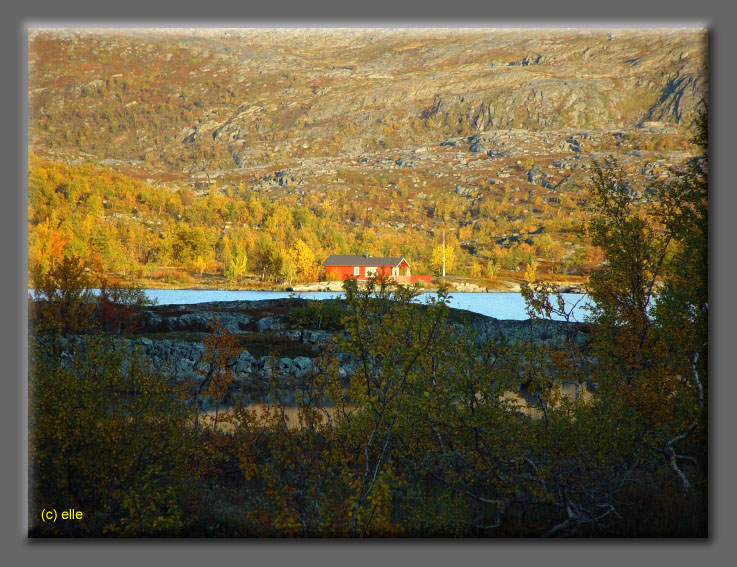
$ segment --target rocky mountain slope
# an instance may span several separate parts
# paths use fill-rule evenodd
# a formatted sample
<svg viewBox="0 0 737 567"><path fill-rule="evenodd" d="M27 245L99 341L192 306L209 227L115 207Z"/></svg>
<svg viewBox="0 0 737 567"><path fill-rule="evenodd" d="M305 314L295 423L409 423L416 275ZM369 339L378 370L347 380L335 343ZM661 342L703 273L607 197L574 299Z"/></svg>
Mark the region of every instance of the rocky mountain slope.
<svg viewBox="0 0 737 567"><path fill-rule="evenodd" d="M704 30L363 30L104 30L32 30L29 36L29 81L30 145L37 150L48 150L67 157L90 157L139 167L153 178L182 178L201 173L239 172L270 163L306 167L342 156L373 157L393 148L419 149L452 138L512 129L543 133L555 150L569 150L566 133L650 127L653 133L675 132L688 127L706 90L706 35Z"/></svg>

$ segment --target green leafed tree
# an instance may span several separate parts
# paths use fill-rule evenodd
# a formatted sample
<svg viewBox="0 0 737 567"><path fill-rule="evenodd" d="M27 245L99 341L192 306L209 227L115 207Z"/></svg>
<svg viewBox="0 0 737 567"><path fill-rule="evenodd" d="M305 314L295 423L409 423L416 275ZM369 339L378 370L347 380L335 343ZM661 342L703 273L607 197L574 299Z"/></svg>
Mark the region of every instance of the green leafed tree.
<svg viewBox="0 0 737 567"><path fill-rule="evenodd" d="M229 282L236 283L241 282L247 271L248 263L247 253L243 248L236 246L229 255L229 259L225 274Z"/></svg>
<svg viewBox="0 0 737 567"><path fill-rule="evenodd" d="M40 331L53 330L64 334L84 331L93 324L96 300L92 291L93 282L88 265L77 256L65 256L48 272L43 270L40 264L33 269L31 280L34 290L34 301L31 311L35 330Z"/></svg>

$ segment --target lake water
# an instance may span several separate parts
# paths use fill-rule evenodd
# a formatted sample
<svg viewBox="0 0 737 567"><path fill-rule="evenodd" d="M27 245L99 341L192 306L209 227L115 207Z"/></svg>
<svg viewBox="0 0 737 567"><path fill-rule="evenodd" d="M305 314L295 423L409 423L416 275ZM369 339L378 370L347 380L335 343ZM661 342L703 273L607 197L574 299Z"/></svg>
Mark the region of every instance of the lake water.
<svg viewBox="0 0 737 567"><path fill-rule="evenodd" d="M159 305L172 304L187 304L222 301L249 301L275 299L294 297L322 300L345 296L343 292L292 292L201 290L161 290L149 289L144 291L149 299L156 300ZM454 292L450 294L448 303L450 307L469 311L504 320L524 320L528 318L523 297L517 293L482 293ZM582 322L587 314L585 306L590 304L586 294L563 293L567 311L573 305L573 320ZM425 292L418 297L418 302L427 302L430 297L435 297L435 293ZM552 319L563 319L554 315Z"/></svg>
<svg viewBox="0 0 737 567"><path fill-rule="evenodd" d="M145 290L146 295L151 299L157 300L158 304L184 304L221 301L249 301L295 297L320 300L344 296L343 292L301 292L235 291L201 290ZM466 293L458 292L450 294L448 306L470 311L499 319L516 320L524 320L529 318L525 310L524 300L519 293ZM576 321L583 321L586 314L583 308L587 303L587 297L583 294L568 293L563 295L568 307L575 305L574 316ZM418 302L426 302L429 297L435 297L434 293L423 293L418 297Z"/></svg>

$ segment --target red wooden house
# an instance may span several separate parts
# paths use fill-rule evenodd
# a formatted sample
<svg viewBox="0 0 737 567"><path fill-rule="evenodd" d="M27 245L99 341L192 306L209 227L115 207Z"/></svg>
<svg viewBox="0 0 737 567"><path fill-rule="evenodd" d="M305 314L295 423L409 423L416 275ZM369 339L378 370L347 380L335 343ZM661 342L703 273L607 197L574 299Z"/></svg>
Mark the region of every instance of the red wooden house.
<svg viewBox="0 0 737 567"><path fill-rule="evenodd" d="M430 276L412 276L409 264L404 258L387 258L371 257L367 255L330 255L323 264L325 268L326 278L344 280L348 278L354 278L360 281L365 281L372 276L383 276L394 280L398 283L411 284L420 281L430 283Z"/></svg>

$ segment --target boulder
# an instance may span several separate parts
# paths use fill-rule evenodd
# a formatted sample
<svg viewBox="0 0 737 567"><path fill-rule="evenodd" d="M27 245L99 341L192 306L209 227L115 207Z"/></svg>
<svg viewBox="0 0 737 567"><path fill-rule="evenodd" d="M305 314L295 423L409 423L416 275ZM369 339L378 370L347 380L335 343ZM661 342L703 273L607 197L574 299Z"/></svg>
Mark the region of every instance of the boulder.
<svg viewBox="0 0 737 567"><path fill-rule="evenodd" d="M282 329L284 325L280 318L272 317L265 317L258 320L257 324L257 328L258 332L273 331L271 330L277 331Z"/></svg>
<svg viewBox="0 0 737 567"><path fill-rule="evenodd" d="M481 134L477 134L469 138L469 151L475 153L487 153L495 148L495 144L493 140L490 136Z"/></svg>
<svg viewBox="0 0 737 567"><path fill-rule="evenodd" d="M283 357L285 358L280 358L278 364L278 368L279 372L285 374L289 375L294 373L294 364L291 358Z"/></svg>
<svg viewBox="0 0 737 567"><path fill-rule="evenodd" d="M313 360L307 357L300 356L293 359L293 364L298 377L301 377L308 372L312 370L313 366Z"/></svg>

